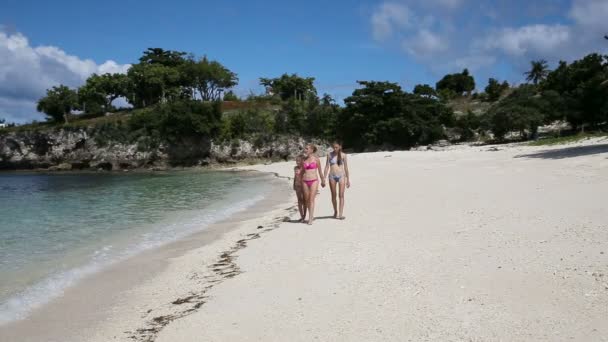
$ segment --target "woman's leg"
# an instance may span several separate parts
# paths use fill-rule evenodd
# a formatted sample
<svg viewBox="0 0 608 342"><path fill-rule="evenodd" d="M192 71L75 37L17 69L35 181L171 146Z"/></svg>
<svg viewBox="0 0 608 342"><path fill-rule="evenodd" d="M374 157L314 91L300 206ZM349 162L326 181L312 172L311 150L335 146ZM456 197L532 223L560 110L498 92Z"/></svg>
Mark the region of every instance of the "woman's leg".
<svg viewBox="0 0 608 342"><path fill-rule="evenodd" d="M311 192L309 187L305 184L303 184L302 187L303 206L304 208L304 219L306 216L306 209L308 209L309 214L310 212L309 206L310 200L310 196Z"/></svg>
<svg viewBox="0 0 608 342"><path fill-rule="evenodd" d="M341 219L344 219L343 210L344 212L344 203L345 183L345 177L343 177L340 179L339 186L339 197L340 203L339 216L337 216Z"/></svg>
<svg viewBox="0 0 608 342"><path fill-rule="evenodd" d="M337 184L333 178L331 177L329 177L329 184L330 186L332 203L334 211L334 218L337 218L338 216L337 196L336 186Z"/></svg>
<svg viewBox="0 0 608 342"><path fill-rule="evenodd" d="M306 207L303 193L303 189L300 189L297 194L298 204L298 209L300 213L301 217L301 220L299 221L303 222L305 220L306 212Z"/></svg>
<svg viewBox="0 0 608 342"><path fill-rule="evenodd" d="M314 212L316 196L319 184L319 181L314 181L316 182L312 183L308 190L309 191L308 206L309 215L309 219L308 224L311 225L314 219Z"/></svg>

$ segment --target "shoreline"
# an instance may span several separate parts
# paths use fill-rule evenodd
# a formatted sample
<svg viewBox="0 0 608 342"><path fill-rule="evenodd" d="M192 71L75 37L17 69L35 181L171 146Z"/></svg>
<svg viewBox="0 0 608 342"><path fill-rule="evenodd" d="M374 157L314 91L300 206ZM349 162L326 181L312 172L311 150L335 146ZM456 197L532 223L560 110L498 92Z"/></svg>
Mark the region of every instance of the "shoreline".
<svg viewBox="0 0 608 342"><path fill-rule="evenodd" d="M607 139L595 139L579 143L554 146L460 146L441 151L375 152L349 156L353 187L347 192L346 221L330 220L328 189L320 189L315 223L311 226L286 223L297 214L289 182L275 177L290 179L293 163L286 162L225 170L271 173L286 197L247 217L217 225L216 239L199 237L187 243L191 248L167 247L164 253L151 253L146 260L159 271L138 280L137 285L118 293L93 319L79 317L82 327L59 327L80 333L49 340L48 335L59 331L40 330L46 341L174 341L345 340L515 340L602 340L608 333L608 303L606 279L608 272L606 220L601 202L608 188ZM56 326L71 324L68 313L44 324ZM109 277L120 280L127 274L124 270ZM92 302L89 311L99 310Z"/></svg>
<svg viewBox="0 0 608 342"><path fill-rule="evenodd" d="M277 209L278 205L284 204L290 192L285 189L285 183L268 174L271 188L265 198L244 210L212 224L204 230L165 245L147 250L112 264L93 274L86 276L75 284L66 289L63 295L33 310L26 318L0 325L0 340L37 341L75 341L90 340L100 326L116 318L114 309L133 299L138 288L143 287L166 272L172 265L173 260L182 258L186 255L199 252L207 255L204 259L197 261L213 265L212 260L220 258L223 252L209 253L221 245L233 240L238 241L250 238L252 222L257 221L264 223L253 226L253 235L267 229L257 230L258 225L266 226L288 209ZM185 294L176 294L172 297L148 299L144 301L151 308L141 311L152 315L163 298L171 306L171 302L179 302L183 308L187 303L194 303L194 298ZM134 338L146 330L142 323L142 330L132 332L130 340L145 340L142 334L138 339ZM187 284L192 289L198 283L184 284L184 291L188 290ZM144 298L151 293L140 293ZM157 296L163 297L162 293L156 293ZM99 340L108 340L107 336ZM152 323L158 322L152 319Z"/></svg>
<svg viewBox="0 0 608 342"><path fill-rule="evenodd" d="M156 166L137 168L130 168L106 170L100 169L84 169L54 170L41 168L33 169L0 169L0 175L5 174L50 174L54 175L61 174L87 174L91 173L108 174L137 173L143 174L152 173L173 172L196 171L231 171L232 169L255 165L265 164L263 165L286 161L285 159L276 160L266 159L247 159L233 162L217 163L211 163L207 165L187 166Z"/></svg>

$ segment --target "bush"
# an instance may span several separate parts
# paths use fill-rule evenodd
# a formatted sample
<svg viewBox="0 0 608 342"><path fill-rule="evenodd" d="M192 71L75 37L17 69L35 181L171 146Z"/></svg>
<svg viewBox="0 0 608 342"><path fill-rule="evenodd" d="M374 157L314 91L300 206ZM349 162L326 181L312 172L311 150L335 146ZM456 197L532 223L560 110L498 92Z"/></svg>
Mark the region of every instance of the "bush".
<svg viewBox="0 0 608 342"><path fill-rule="evenodd" d="M399 148L408 148L418 144L428 144L443 137L443 126L453 124L453 112L441 102L432 98L409 94L402 91L399 85L387 82L373 82L361 81L358 83L364 87L354 91L352 96L345 99L346 107L339 115L339 135L347 145L360 149L370 146L389 144Z"/></svg>
<svg viewBox="0 0 608 342"><path fill-rule="evenodd" d="M222 119L222 131L220 135L222 140L229 140L239 138L246 138L248 135L259 134L271 135L274 131L274 127L275 119L274 115L271 111L259 109L251 109L243 111L239 111L235 113L225 114Z"/></svg>
<svg viewBox="0 0 608 342"><path fill-rule="evenodd" d="M460 141L469 141L475 137L475 131L479 129L481 124L480 118L472 112L470 111L465 115L460 117L455 120L455 126L460 136Z"/></svg>
<svg viewBox="0 0 608 342"><path fill-rule="evenodd" d="M151 134L157 134L163 139L170 142L182 141L186 138L206 137L213 138L219 135L221 126L221 110L219 102L204 103L199 101L189 100L183 100L159 105L148 110L143 110L133 114L129 121L130 130L137 130L142 129Z"/></svg>
<svg viewBox="0 0 608 342"><path fill-rule="evenodd" d="M494 134L496 139L503 140L507 133L515 131L520 133L522 137L526 138L526 132L530 133L530 135L535 136L539 126L548 121L549 116L548 112L552 109L549 104L537 91L536 86L530 85L522 85L504 99L491 108L485 119L484 126Z"/></svg>

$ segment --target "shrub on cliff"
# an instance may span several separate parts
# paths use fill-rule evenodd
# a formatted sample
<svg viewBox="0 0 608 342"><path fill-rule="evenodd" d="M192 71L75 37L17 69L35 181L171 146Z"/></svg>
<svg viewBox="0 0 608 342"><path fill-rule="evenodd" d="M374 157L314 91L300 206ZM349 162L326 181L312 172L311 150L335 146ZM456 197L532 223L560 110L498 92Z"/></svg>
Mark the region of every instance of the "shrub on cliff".
<svg viewBox="0 0 608 342"><path fill-rule="evenodd" d="M275 114L269 110L254 108L244 110L240 110L234 113L225 114L222 119L222 127L220 137L221 140L227 140L241 138L256 134L262 134L269 135L274 132Z"/></svg>
<svg viewBox="0 0 608 342"><path fill-rule="evenodd" d="M195 138L202 137L213 138L219 135L221 126L221 106L219 102L214 102L204 103L192 100L182 100L158 105L151 109L135 112L129 120L129 126L131 130L143 130L150 134L156 134L168 142L177 142L189 138Z"/></svg>

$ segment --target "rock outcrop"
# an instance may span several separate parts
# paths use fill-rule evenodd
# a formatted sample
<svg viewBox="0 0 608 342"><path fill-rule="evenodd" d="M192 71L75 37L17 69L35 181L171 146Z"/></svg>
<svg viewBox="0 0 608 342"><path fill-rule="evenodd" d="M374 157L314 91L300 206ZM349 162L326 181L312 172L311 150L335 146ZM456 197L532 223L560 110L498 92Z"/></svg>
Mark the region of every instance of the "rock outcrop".
<svg viewBox="0 0 608 342"><path fill-rule="evenodd" d="M95 170L146 169L163 169L173 166L187 166L242 162L248 160L284 160L292 158L303 149L306 142L302 138L290 136L281 136L263 141L234 140L230 142L218 143L202 138L188 139L175 143L150 143L149 137L142 136L131 141L106 135L93 128L42 130L0 133L0 170L39 169L46 169L54 171L71 170ZM321 151L325 151L328 147L322 143Z"/></svg>

